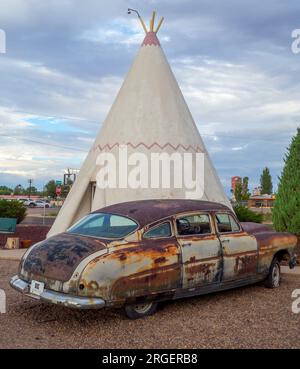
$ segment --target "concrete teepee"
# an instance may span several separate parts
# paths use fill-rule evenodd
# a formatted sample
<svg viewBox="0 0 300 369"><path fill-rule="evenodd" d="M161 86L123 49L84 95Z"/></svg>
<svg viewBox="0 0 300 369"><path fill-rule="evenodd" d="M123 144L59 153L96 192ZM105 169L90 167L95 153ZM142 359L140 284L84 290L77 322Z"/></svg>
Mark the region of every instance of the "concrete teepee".
<svg viewBox="0 0 300 369"><path fill-rule="evenodd" d="M48 237L64 231L80 218L92 211L111 204L125 201L160 198L195 198L184 184L180 186L174 184L178 178L176 170L170 171L170 182L173 186L163 186L161 182L146 186L145 179L151 171L150 166L145 171L146 159L152 160L152 155L166 155L175 159L188 154L192 155L201 154L203 159L202 192L198 199L220 202L230 207L229 201L212 163L190 112L158 40L157 33L163 21L163 17L154 31L155 12L153 13L149 32L140 17L139 17L146 34L145 38L116 98L106 119L103 124L72 188L49 233ZM123 180L116 180L116 176L124 169L121 164L125 156L129 159L128 164L131 168L135 165L144 170L139 175L140 185L128 186L128 182ZM105 161L107 176L118 186L100 186L98 179L99 170L103 167ZM195 159L185 173L195 172L199 163ZM112 156L116 158L115 162L111 161ZM128 179L128 172L124 178Z"/></svg>

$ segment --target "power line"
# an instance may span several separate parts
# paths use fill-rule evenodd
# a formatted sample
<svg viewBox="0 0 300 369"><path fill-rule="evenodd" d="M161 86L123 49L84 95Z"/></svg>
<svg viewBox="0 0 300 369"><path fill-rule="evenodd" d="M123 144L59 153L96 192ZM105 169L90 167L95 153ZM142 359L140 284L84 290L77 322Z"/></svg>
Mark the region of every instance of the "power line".
<svg viewBox="0 0 300 369"><path fill-rule="evenodd" d="M78 151L87 153L88 150L79 149L75 147L64 146L56 144L47 143L42 141L29 139L27 138L20 137L7 135L3 134L0 135L3 137L5 137L15 139L19 139L21 140L30 142L44 145L49 146L65 149L70 150Z"/></svg>
<svg viewBox="0 0 300 369"><path fill-rule="evenodd" d="M82 152L87 153L88 151L89 150L80 149L75 147L65 146L37 140L21 137L8 135L4 134L1 134L1 137L3 137L20 140L29 142L43 145L53 147L59 148L67 150ZM202 134L201 136L206 137L228 138L233 139L245 140L249 140L249 138L243 137L217 135ZM265 139L255 138L254 141L270 142L274 142L276 140L272 139ZM279 139L282 140L282 137Z"/></svg>
<svg viewBox="0 0 300 369"><path fill-rule="evenodd" d="M44 145L52 147L61 148L63 149L76 151L81 152L87 154L88 150L79 149L74 147L65 146L61 145L48 143L37 140L27 139L29 138L24 138L16 136L15 137L13 136L2 134L1 133L1 137L5 137L15 139L19 139L21 140L30 142ZM248 166L243 166L245 170L246 169L253 169L252 167ZM204 136L209 136L214 137L217 135L201 135ZM220 137L226 137L231 138L231 136L217 136ZM237 138L241 139L240 137L236 137L232 136L232 138ZM271 140L266 140L266 141L270 141L275 142Z"/></svg>
<svg viewBox="0 0 300 369"><path fill-rule="evenodd" d="M258 141L267 142L273 142L278 139L282 140L282 136L278 137L273 138L275 139L270 139L255 137L256 138L250 141L249 138L250 137L232 136L228 135L210 134L202 134L200 133L201 136L207 137L226 138L243 140L247 140L251 143L252 142Z"/></svg>
<svg viewBox="0 0 300 369"><path fill-rule="evenodd" d="M15 112L16 112L37 116L42 116L42 117L58 119L65 120L75 120L87 122L89 123L100 124L99 121L91 120L85 118L77 117L73 117L59 116L49 115L38 113L31 112L23 110L15 110ZM234 136L230 135L211 134L199 133L204 137L210 137L225 138L236 139L245 140L249 140L249 137ZM274 140L278 139L282 140L282 136L279 137L274 139L271 138L271 139L256 137L254 141L270 142L274 142Z"/></svg>
<svg viewBox="0 0 300 369"><path fill-rule="evenodd" d="M47 115L48 114L36 113L32 112L23 110L14 110L14 112L18 113L22 113L30 115L46 117L47 118L51 118L65 120L77 120L82 121L99 124L99 121L89 120L85 118L77 117L76 117L56 116L51 114Z"/></svg>

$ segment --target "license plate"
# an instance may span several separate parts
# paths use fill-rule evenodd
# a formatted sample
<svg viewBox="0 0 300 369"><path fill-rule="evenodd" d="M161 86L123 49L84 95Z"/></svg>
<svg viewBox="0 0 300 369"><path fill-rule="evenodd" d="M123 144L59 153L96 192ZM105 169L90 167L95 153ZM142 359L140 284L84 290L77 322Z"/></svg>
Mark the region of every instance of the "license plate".
<svg viewBox="0 0 300 369"><path fill-rule="evenodd" d="M30 287L30 293L32 293L32 294L40 296L41 294L44 290L44 283L33 280L32 281Z"/></svg>

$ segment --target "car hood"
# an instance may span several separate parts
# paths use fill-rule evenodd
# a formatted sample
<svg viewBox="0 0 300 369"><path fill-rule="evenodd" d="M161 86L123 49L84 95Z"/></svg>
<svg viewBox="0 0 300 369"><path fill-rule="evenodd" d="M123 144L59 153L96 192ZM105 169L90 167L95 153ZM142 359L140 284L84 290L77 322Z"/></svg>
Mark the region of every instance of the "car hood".
<svg viewBox="0 0 300 369"><path fill-rule="evenodd" d="M245 231L251 234L265 232L274 232L271 225L265 224L256 223L252 222L241 222L241 224L244 230Z"/></svg>
<svg viewBox="0 0 300 369"><path fill-rule="evenodd" d="M39 243L31 249L23 261L20 273L23 278L27 280L35 278L37 276L53 280L65 282L70 279L75 269L83 259L98 251L106 249L106 244L104 240L66 233L62 233L45 240Z"/></svg>

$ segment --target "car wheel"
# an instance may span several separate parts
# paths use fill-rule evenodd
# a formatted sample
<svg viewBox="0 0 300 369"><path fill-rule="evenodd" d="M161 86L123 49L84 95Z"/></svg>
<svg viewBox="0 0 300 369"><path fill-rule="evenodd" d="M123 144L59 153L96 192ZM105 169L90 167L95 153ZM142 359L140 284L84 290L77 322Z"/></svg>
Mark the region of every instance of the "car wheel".
<svg viewBox="0 0 300 369"><path fill-rule="evenodd" d="M276 288L280 286L280 264L277 258L274 258L271 264L268 276L266 280L265 281L265 286L268 288Z"/></svg>
<svg viewBox="0 0 300 369"><path fill-rule="evenodd" d="M125 306L125 311L127 315L130 319L136 319L152 315L156 312L158 304L159 303L153 302L147 302L143 303L135 304Z"/></svg>
<svg viewBox="0 0 300 369"><path fill-rule="evenodd" d="M45 208L49 208L49 207L48 203L46 206L45 204Z"/></svg>
<svg viewBox="0 0 300 369"><path fill-rule="evenodd" d="M30 209L31 208L34 208L35 206L35 204L31 204L33 203L29 204Z"/></svg>

